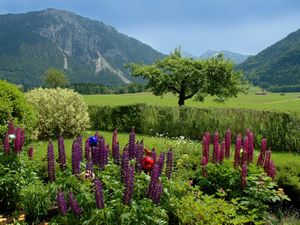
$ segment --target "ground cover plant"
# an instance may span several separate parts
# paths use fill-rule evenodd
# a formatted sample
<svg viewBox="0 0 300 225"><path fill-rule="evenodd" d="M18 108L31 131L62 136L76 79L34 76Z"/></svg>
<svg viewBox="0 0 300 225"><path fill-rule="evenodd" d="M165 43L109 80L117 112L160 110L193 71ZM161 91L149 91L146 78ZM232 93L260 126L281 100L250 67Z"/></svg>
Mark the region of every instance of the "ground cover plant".
<svg viewBox="0 0 300 225"><path fill-rule="evenodd" d="M207 155L202 153L200 143L195 144L183 137L173 141L160 137L162 141L156 145L158 139L150 137L138 140L133 130L130 135L114 132L112 136L107 133L87 133L83 136L78 136L74 139L64 139L60 137L57 142L47 141L47 143L34 142L34 147L16 153L15 146L20 146L12 144L12 140L6 140L4 147L5 151L1 151L1 173L5 174L12 169L10 162L19 161L18 167L20 171L15 170L13 173L24 179L19 181L14 195L16 203L13 207L17 210L22 209L26 215L26 223L45 220L55 224L138 224L242 224L267 221L265 215L270 201L279 202L286 198L282 190L277 188L275 183L267 175L262 167L257 169L249 167L244 188L242 188L243 178L239 164L236 169L230 159L218 163L218 155L225 155L228 144L219 143L220 153L216 154L217 148L210 152L211 159L214 163L204 165L201 157ZM206 169L208 180L215 173L221 173L225 171L235 177L236 182L231 187L233 192L229 195L228 188L224 186L223 190L217 187L218 183L214 185L214 194L208 193L201 180L203 168ZM257 185L256 177L262 178L265 182L261 197L256 198L255 204L259 204L262 210L258 211L252 210L253 201L249 201ZM147 156L152 157L156 162L151 170L143 167L143 161ZM240 198L240 193L247 197L249 202ZM154 140L149 147L145 144L147 140ZM9 183L8 175L2 181ZM243 160L245 153L240 155ZM254 156L253 160L257 160L253 151ZM180 150L175 150L176 145ZM211 140L215 139L212 134ZM212 142L216 145L216 140Z"/></svg>

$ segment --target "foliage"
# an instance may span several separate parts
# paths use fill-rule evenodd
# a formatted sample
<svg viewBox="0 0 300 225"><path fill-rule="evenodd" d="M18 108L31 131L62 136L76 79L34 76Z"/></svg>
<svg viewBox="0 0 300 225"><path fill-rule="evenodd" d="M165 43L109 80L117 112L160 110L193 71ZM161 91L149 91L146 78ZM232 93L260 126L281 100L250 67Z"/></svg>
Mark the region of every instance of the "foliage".
<svg viewBox="0 0 300 225"><path fill-rule="evenodd" d="M173 107L150 106L143 104L134 104L136 105L118 106L89 106L89 113L91 120L91 126L96 129L109 130L113 130L117 128L121 131L129 132L132 126L136 127L136 130L141 133L150 135L163 134L168 137L178 137L183 136L191 139L198 140L201 135L208 131L212 133L217 130L224 135L228 127L232 130L232 138L239 134L241 130L245 130L250 127L252 131L256 134L255 139L256 146L258 146L262 137L266 137L269 145L273 151L280 151L299 152L300 140L300 116L296 113L283 112L261 111L242 109L223 109L211 108Z"/></svg>
<svg viewBox="0 0 300 225"><path fill-rule="evenodd" d="M47 87L54 88L61 87L65 87L69 82L69 81L66 75L61 71L55 68L48 68L44 75L44 81Z"/></svg>
<svg viewBox="0 0 300 225"><path fill-rule="evenodd" d="M251 164L248 165L248 169L246 181L247 181L246 186L243 188L241 184L241 170L234 168L231 161L226 160L223 164L215 164L209 163L206 167L207 177L202 177L202 171L200 168L195 178L195 184L199 185L201 190L210 195L214 194L234 203L239 204L240 209L251 213L257 215L261 218L272 203L281 202L285 200L290 200L281 189L278 189L277 184L263 172L262 168L256 166Z"/></svg>
<svg viewBox="0 0 300 225"><path fill-rule="evenodd" d="M0 80L0 138L3 137L7 129L7 124L11 119L14 123L14 124L22 127L26 127L26 137L31 138L33 132L33 128L36 122L36 117L35 112L33 108L26 99L22 92L14 85L7 82L3 80Z"/></svg>
<svg viewBox="0 0 300 225"><path fill-rule="evenodd" d="M26 161L22 159L17 155L13 153L6 155L1 149L0 154L0 193L1 191L0 200L0 213L3 209L5 213L13 211L19 207L20 199L20 194L21 190L27 186L30 182L34 182L37 178L36 174L27 166Z"/></svg>
<svg viewBox="0 0 300 225"><path fill-rule="evenodd" d="M31 183L30 183L20 191L20 201L21 207L24 211L26 215L26 221L31 222L37 221L41 221L47 215L49 210L50 210L51 204L51 199L50 197L48 188L39 180L36 181Z"/></svg>
<svg viewBox="0 0 300 225"><path fill-rule="evenodd" d="M67 136L78 134L89 126L89 117L87 111L87 107L83 100L81 96L73 91L68 89L45 89L39 88L30 91L26 95L28 101L32 103L38 113L38 123L37 128L39 137L43 138L60 134Z"/></svg>
<svg viewBox="0 0 300 225"><path fill-rule="evenodd" d="M220 57L203 60L196 60L192 58L185 58L181 57L180 49L175 49L174 53L161 60L156 61L153 65L144 65L132 64L129 66L133 76L140 76L148 80L148 86L154 94L162 96L163 94L171 91L179 96L178 106L184 105L186 99L192 98L195 94L197 100L202 101L208 95L216 96L218 101L224 101L226 98L235 96L243 90L241 86L241 73L233 71L233 63L229 61L225 61L222 55Z"/></svg>
<svg viewBox="0 0 300 225"><path fill-rule="evenodd" d="M239 206L230 202L226 202L225 200L217 198L207 195L202 195L201 192L194 195L189 195L185 196L178 201L178 207L176 213L178 217L181 224L186 224L190 225L195 224L199 225L212 224L244 224L252 222L257 222L257 215L239 214L238 210L240 210Z"/></svg>

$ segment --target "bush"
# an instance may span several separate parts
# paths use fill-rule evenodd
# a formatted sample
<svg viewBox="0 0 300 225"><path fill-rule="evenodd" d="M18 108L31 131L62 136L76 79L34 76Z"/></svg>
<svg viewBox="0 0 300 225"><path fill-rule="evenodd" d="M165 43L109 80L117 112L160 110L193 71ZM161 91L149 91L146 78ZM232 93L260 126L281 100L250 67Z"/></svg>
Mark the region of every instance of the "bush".
<svg viewBox="0 0 300 225"><path fill-rule="evenodd" d="M37 124L38 135L40 138L44 138L54 136L61 134L68 137L78 134L82 131L89 127L89 116L87 111L87 107L83 100L82 96L69 89L63 89L59 88L55 89L47 89L40 88L32 90L26 94L27 98L34 106L38 114L38 126Z"/></svg>
<svg viewBox="0 0 300 225"><path fill-rule="evenodd" d="M26 129L26 136L31 137L33 130L33 128L36 122L36 116L33 107L29 104L27 100L21 91L14 85L7 82L3 80L0 80L0 139L2 139L7 129L7 125L10 119L13 121L15 125L18 125Z"/></svg>
<svg viewBox="0 0 300 225"><path fill-rule="evenodd" d="M41 181L37 181L35 182L30 184L21 190L20 195L20 200L21 206L25 213L26 217L26 221L30 222L39 221L44 218L47 215L51 205L51 200L49 194L49 190L45 187Z"/></svg>
<svg viewBox="0 0 300 225"><path fill-rule="evenodd" d="M275 151L287 151L300 152L300 115L297 113L281 112L263 111L258 111L246 109L228 109L206 108L180 107L171 107L151 106L144 104L134 104L136 105L118 106L111 107L109 106L89 106L89 112L93 129L112 130L118 127L118 131L129 132L132 126L136 127L138 132L149 135L164 134L169 137L176 137L183 136L191 139L198 140L207 131L214 133L217 129L221 135L226 133L227 127L231 129L233 139L243 130L247 128L251 128L252 132L256 134L255 139L256 147L260 144L262 137L267 137L269 146Z"/></svg>

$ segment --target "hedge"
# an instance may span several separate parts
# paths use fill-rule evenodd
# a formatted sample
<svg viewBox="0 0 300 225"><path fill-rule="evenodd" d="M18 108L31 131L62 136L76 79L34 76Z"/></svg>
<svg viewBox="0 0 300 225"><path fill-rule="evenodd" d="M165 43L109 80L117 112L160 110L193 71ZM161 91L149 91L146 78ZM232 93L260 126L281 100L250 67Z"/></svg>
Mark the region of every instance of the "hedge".
<svg viewBox="0 0 300 225"><path fill-rule="evenodd" d="M233 137L249 128L254 132L256 145L257 147L262 137L268 138L268 143L272 150L279 151L300 152L300 114L296 113L267 111L260 111L245 109L206 108L182 107L172 107L152 106L144 104L132 104L134 105L114 106L89 106L89 111L92 128L103 130L112 130L116 128L120 131L125 132L129 132L133 126L136 132L149 135L162 134L169 137L176 137L183 136L195 140L199 140L205 131L213 132L218 131L222 137L225 133L226 129L230 127Z"/></svg>

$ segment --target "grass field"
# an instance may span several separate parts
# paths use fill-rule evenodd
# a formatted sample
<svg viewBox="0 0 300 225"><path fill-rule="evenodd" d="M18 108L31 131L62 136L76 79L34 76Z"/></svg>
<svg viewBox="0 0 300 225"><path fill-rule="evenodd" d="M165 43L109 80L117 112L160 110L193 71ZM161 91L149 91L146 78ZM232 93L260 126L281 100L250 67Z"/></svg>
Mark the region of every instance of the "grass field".
<svg viewBox="0 0 300 225"><path fill-rule="evenodd" d="M253 87L249 89L249 90L247 95L241 94L236 98L232 98L228 100L224 103L214 103L212 97L208 97L205 102L201 103L190 99L185 102L187 106L201 107L238 108L243 108L263 110L276 110L285 111L300 112L300 93L285 93L283 96L279 93L271 93L267 95L255 95L255 92L261 91L257 88ZM177 97L170 93L166 94L163 98L156 96L149 92L142 92L144 93L114 95L85 95L84 98L88 105L123 105L139 103L145 103L153 105L168 106L177 106Z"/></svg>
<svg viewBox="0 0 300 225"><path fill-rule="evenodd" d="M202 146L199 141L193 141L181 138L173 139L162 137L153 137L144 135L136 134L136 140L144 140L144 147L151 149L154 147L158 152L167 152L171 147L173 150L175 159L182 158L183 155L188 158L199 159L200 164L200 158L202 154ZM279 152L272 152L272 158L276 164L281 164L300 163L300 154ZM38 161L42 160L46 160L48 141L37 141L32 144L35 150L35 154L34 158ZM71 161L71 151L73 139L65 139L65 146L67 158L67 162L70 163ZM129 138L129 134L125 133L118 133L118 140L120 144L120 151L128 142ZM100 132L100 134L104 136L107 144L111 145L112 137L112 132ZM93 131L86 131L83 135L83 143L89 136L93 136L95 132ZM56 157L58 153L57 146L57 140L54 140L53 143L55 151ZM233 157L234 146L232 146L231 150L231 154ZM258 156L258 150L255 153L255 161Z"/></svg>

